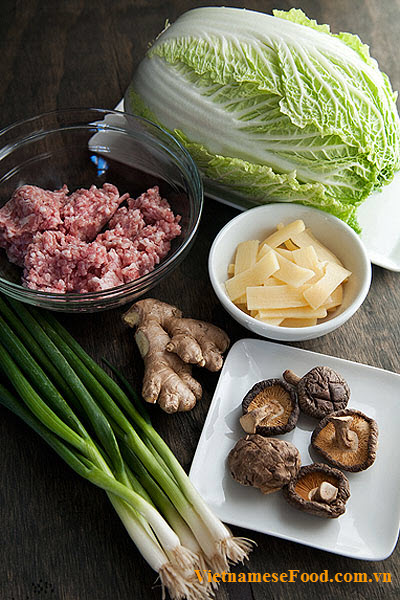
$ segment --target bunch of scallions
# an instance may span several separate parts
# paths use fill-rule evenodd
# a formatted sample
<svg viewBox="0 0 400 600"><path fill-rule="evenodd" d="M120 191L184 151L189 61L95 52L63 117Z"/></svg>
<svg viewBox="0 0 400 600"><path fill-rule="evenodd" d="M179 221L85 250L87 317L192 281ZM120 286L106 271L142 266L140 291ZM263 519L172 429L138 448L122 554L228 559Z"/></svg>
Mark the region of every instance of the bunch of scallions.
<svg viewBox="0 0 400 600"><path fill-rule="evenodd" d="M135 544L150 566L158 573L164 597L166 588L173 599L208 599L214 591L204 576L202 584L194 570L229 571L230 565L247 558L252 542L243 538L234 538L229 530L211 511L195 489L171 450L153 428L143 405L125 379L117 372L121 386L103 370L52 315L0 296L0 359L2 382L0 386L0 403L20 417L34 430L80 475L106 491L110 500Z"/></svg>

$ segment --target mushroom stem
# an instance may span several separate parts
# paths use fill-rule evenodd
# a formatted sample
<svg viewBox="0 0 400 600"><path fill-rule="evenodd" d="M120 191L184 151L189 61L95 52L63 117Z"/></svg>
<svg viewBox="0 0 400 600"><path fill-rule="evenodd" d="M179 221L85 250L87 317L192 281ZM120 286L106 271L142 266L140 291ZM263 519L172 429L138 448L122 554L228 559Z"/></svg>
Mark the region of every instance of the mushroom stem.
<svg viewBox="0 0 400 600"><path fill-rule="evenodd" d="M243 415L240 419L240 423L245 432L251 434L256 433L257 426L266 418L272 414L274 414L274 408L268 404L261 407L252 410Z"/></svg>
<svg viewBox="0 0 400 600"><path fill-rule="evenodd" d="M338 493L338 488L326 481L323 481L320 486L311 490L309 495L309 499L316 502L321 502L329 504L333 502L336 498Z"/></svg>
<svg viewBox="0 0 400 600"><path fill-rule="evenodd" d="M353 421L353 416L344 416L342 417L331 417L330 422L334 425L335 431L335 442L337 443L338 447L344 450L355 450L358 445L358 437L356 432L350 429L350 427Z"/></svg>
<svg viewBox="0 0 400 600"><path fill-rule="evenodd" d="M296 375L292 370L285 370L283 374L283 378L284 378L286 382L292 385L297 386L301 378Z"/></svg>

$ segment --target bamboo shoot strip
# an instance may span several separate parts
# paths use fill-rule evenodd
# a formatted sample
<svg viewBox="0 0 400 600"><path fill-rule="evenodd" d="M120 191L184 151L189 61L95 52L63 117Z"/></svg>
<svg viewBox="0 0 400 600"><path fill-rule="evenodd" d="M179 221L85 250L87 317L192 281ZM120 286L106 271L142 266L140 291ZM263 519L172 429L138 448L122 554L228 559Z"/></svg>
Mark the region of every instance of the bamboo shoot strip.
<svg viewBox="0 0 400 600"><path fill-rule="evenodd" d="M297 220L281 228L274 232L263 241L261 245L266 244L271 247L277 247L288 240L288 239L293 237L294 234L299 234L305 230L305 223L301 220Z"/></svg>
<svg viewBox="0 0 400 600"><path fill-rule="evenodd" d="M234 275L237 275L242 272L254 266L256 262L259 244L259 240L250 240L238 244L236 251L234 267Z"/></svg>
<svg viewBox="0 0 400 600"><path fill-rule="evenodd" d="M279 263L273 250L271 250L264 256L252 267L227 280L225 283L226 290L229 296L232 301L237 301L242 295L246 293L246 288L251 285L260 285L271 275L279 269Z"/></svg>
<svg viewBox="0 0 400 600"><path fill-rule="evenodd" d="M315 309L315 310L308 306L304 306L302 307L287 308L267 309L262 309L258 310L259 316L261 318L272 318L281 317L282 319L291 318L297 318L301 319L308 318L325 318L327 315L327 309L323 308Z"/></svg>
<svg viewBox="0 0 400 600"><path fill-rule="evenodd" d="M256 286L247 288L247 305L250 310L270 309L291 308L307 306L307 302L303 295L304 287L294 288L288 285L283 285L281 286Z"/></svg>
<svg viewBox="0 0 400 600"><path fill-rule="evenodd" d="M290 285L295 288L301 287L303 285L314 276L314 272L310 269L304 268L297 265L283 256L276 252L279 265L279 269L274 273L274 277Z"/></svg>
<svg viewBox="0 0 400 600"><path fill-rule="evenodd" d="M326 261L334 263L343 266L341 262L336 255L327 248L320 242L314 236L309 228L308 228L303 231L294 233L290 235L291 240L300 248L302 248L312 245L317 255L319 260L323 262Z"/></svg>
<svg viewBox="0 0 400 600"><path fill-rule="evenodd" d="M327 263L325 269L325 273L319 280L304 291L304 297L312 308L317 309L326 302L329 297L340 284L351 275L351 272L347 270L343 267L334 263Z"/></svg>

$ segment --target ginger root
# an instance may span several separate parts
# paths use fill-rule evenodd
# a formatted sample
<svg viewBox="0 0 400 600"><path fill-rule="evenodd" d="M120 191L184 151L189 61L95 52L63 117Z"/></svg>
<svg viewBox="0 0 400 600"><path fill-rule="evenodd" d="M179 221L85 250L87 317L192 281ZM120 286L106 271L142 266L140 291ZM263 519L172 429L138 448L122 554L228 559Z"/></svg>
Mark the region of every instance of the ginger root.
<svg viewBox="0 0 400 600"><path fill-rule="evenodd" d="M219 371L223 363L222 354L229 346L229 338L221 329L209 323L189 318L183 318L180 310L176 307L152 298L137 301L123 316L124 322L131 327L136 327L135 340L144 361L145 369L142 390L143 398L150 403L158 403L163 410L169 413L191 410L202 395L201 385L191 376L192 365L204 367L211 371Z"/></svg>

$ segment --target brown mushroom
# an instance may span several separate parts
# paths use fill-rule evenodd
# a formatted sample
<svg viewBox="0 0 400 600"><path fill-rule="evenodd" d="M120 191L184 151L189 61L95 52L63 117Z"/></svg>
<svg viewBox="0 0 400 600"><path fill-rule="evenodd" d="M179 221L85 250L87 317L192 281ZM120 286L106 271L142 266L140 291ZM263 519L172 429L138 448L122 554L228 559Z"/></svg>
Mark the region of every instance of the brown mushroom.
<svg viewBox="0 0 400 600"><path fill-rule="evenodd" d="M378 442L378 427L375 421L360 411L353 409L346 409L333 413L322 419L313 432L311 440L312 447L319 453L331 464L347 471L356 472L367 469L375 461Z"/></svg>
<svg viewBox="0 0 400 600"><path fill-rule="evenodd" d="M248 433L256 433L260 435L266 436L282 434L292 430L295 426L297 422L299 414L299 408L297 402L296 395L291 387L279 379L268 379L255 384L243 399L242 404L243 415L240 420L243 429Z"/></svg>
<svg viewBox="0 0 400 600"><path fill-rule="evenodd" d="M268 438L255 434L239 440L228 455L228 466L232 476L237 482L243 485L259 488L265 495L279 490L291 480L297 473L301 465L299 450L289 442L274 438Z"/></svg>
<svg viewBox="0 0 400 600"><path fill-rule="evenodd" d="M335 411L343 409L347 406L350 396L350 389L347 383L340 375L330 368L325 366L317 366L310 370L307 374L300 378L290 370L286 370L283 374L284 380L297 388L299 406L302 411L310 416L320 419Z"/></svg>
<svg viewBox="0 0 400 600"><path fill-rule="evenodd" d="M292 479L289 483L283 490L283 494L286 500L293 506L298 509L320 517L331 518L336 518L343 514L346 508L345 504L350 496L350 491L348 479L342 472L327 465L318 463L305 466L300 469L296 477Z"/></svg>

